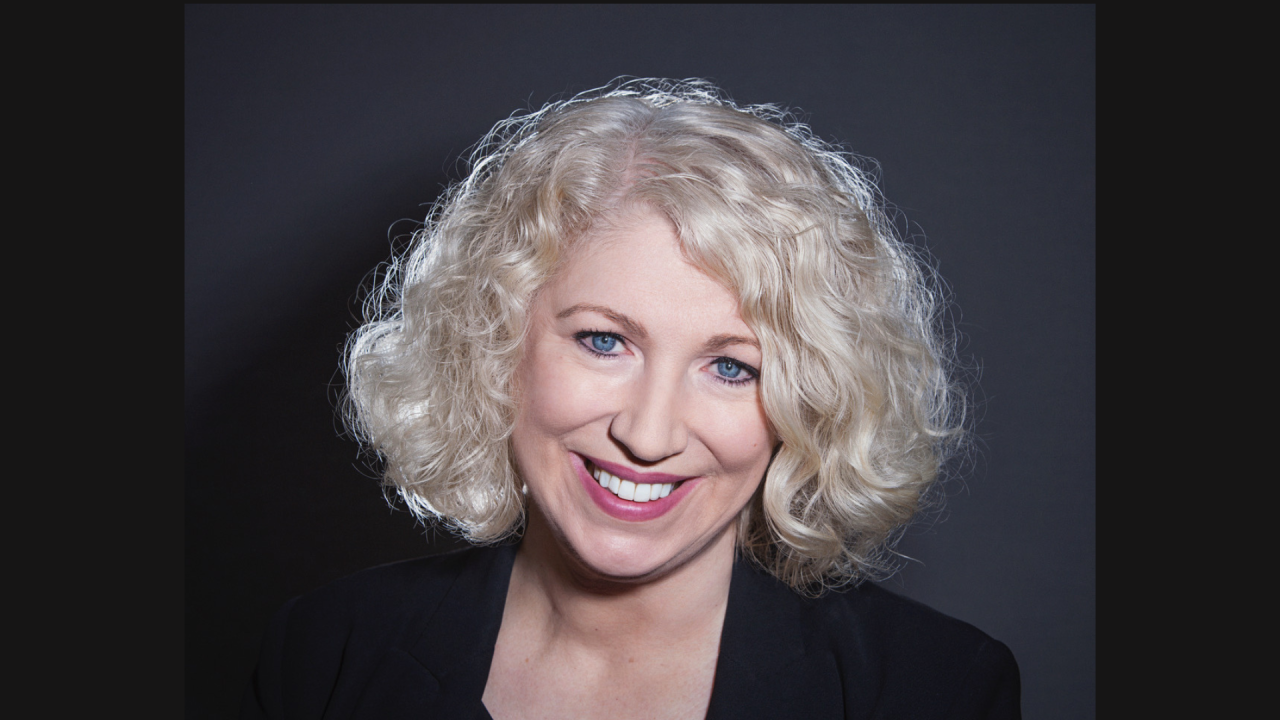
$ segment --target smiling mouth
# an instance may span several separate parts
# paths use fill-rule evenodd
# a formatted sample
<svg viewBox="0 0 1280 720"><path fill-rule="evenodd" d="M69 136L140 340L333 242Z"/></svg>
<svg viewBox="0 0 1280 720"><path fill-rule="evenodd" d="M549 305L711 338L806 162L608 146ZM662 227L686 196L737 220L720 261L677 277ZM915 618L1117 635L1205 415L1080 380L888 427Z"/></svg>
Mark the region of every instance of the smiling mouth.
<svg viewBox="0 0 1280 720"><path fill-rule="evenodd" d="M597 467L588 460L586 466L592 476L600 485L621 499L639 503L643 503L664 498L684 482L644 484L622 479Z"/></svg>

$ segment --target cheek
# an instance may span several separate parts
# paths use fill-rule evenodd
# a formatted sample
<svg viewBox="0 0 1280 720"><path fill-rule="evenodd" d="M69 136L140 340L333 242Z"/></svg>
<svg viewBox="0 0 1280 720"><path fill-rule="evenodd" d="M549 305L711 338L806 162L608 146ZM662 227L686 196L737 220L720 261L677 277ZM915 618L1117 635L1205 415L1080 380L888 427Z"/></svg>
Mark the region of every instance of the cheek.
<svg viewBox="0 0 1280 720"><path fill-rule="evenodd" d="M585 372L570 358L546 352L535 354L521 370L522 394L516 432L520 434L531 431L544 436L563 436L608 412L605 406L607 397L596 378Z"/></svg>
<svg viewBox="0 0 1280 720"><path fill-rule="evenodd" d="M762 409L756 404L735 407L716 413L708 413L703 420L703 436L709 448L728 474L745 474L758 475L762 473L771 455L774 441ZM760 477L750 477L753 482Z"/></svg>

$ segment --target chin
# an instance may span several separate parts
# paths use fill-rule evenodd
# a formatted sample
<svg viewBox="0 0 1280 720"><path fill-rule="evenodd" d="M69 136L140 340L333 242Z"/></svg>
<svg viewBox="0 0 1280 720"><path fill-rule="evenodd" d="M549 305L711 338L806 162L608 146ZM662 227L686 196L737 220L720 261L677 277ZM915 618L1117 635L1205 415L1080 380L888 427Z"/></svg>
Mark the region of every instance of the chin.
<svg viewBox="0 0 1280 720"><path fill-rule="evenodd" d="M639 584L653 581L678 570L710 548L723 533L717 532L708 537L695 539L672 548L668 538L645 538L633 536L611 536L607 533L585 533L572 540L557 532L561 550L577 566L580 573L608 583Z"/></svg>
<svg viewBox="0 0 1280 720"><path fill-rule="evenodd" d="M675 563L675 558L657 557L653 548L647 548L634 541L623 543L631 547L610 548L597 546L582 551L573 547L572 553L586 571L601 578L623 583L647 581L665 574Z"/></svg>

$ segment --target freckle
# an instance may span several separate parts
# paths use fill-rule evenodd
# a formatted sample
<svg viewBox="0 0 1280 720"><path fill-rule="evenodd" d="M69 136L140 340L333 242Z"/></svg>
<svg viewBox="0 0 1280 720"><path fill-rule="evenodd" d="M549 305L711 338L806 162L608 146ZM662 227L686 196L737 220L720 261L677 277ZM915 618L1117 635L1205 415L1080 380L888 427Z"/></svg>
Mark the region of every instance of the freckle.
<svg viewBox="0 0 1280 720"><path fill-rule="evenodd" d="M634 657L630 657L632 658L629 658L629 663L634 663Z"/></svg>

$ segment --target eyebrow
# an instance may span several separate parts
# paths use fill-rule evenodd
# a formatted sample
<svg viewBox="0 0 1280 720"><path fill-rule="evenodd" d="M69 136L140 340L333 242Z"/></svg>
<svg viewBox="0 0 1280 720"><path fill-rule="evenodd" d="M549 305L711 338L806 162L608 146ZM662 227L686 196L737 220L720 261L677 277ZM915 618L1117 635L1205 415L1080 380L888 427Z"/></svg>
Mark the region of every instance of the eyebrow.
<svg viewBox="0 0 1280 720"><path fill-rule="evenodd" d="M578 303L557 314L557 319L564 319L580 312L595 312L617 323L630 335L638 339L648 339L648 333L642 325L624 314L615 311L608 307L586 303ZM708 339L703 347L703 352L717 352L727 347L735 345L745 345L761 349L760 343L753 337L728 334L720 334Z"/></svg>
<svg viewBox="0 0 1280 720"><path fill-rule="evenodd" d="M648 338L648 333L642 325L623 314L617 312L605 306L596 305L585 303L578 303L557 314L557 319L564 319L580 312L595 312L602 315L619 324L632 337L643 340Z"/></svg>
<svg viewBox="0 0 1280 720"><path fill-rule="evenodd" d="M747 345L755 348L759 351L761 348L760 343L755 338L750 337L726 334L721 334L710 338L704 345L704 352L717 352L727 347L734 345Z"/></svg>

